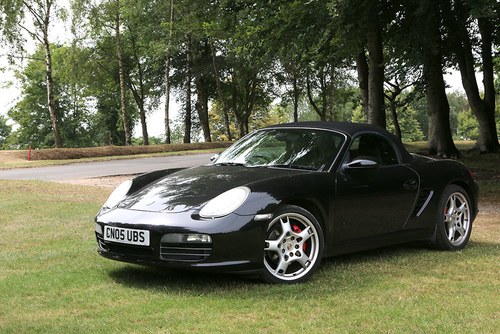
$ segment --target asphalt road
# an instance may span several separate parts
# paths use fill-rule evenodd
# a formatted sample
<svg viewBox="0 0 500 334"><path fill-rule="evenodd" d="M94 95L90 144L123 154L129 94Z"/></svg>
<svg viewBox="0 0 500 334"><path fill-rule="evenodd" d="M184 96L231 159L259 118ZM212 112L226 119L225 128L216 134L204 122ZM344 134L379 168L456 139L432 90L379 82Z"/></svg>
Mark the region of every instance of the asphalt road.
<svg viewBox="0 0 500 334"><path fill-rule="evenodd" d="M0 179L23 180L35 180L56 181L98 177L102 176L136 174L140 174L156 170L182 168L208 164L213 153L208 154L194 154L178 156L157 157L136 159L115 160L99 162L77 163L66 165L46 167L26 168L4 170L0 170Z"/></svg>

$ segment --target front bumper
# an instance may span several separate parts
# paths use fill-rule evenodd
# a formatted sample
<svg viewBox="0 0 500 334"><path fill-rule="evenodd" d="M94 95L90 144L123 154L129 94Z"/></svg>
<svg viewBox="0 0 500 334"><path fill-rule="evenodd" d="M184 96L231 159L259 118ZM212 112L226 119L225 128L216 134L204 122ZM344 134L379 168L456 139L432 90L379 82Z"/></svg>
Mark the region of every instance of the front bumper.
<svg viewBox="0 0 500 334"><path fill-rule="evenodd" d="M96 216L96 237L99 254L110 259L137 264L189 269L205 270L215 272L230 272L251 273L260 271L263 267L264 241L268 221L255 221L253 216L241 216L233 213L225 217L209 220L203 220L190 212L172 213L150 212L121 209L116 209ZM130 229L150 230L150 246L138 246L108 241L104 240L103 231L105 225ZM190 234L188 233L205 234L211 237L211 243L191 242L168 242L164 236L174 234Z"/></svg>

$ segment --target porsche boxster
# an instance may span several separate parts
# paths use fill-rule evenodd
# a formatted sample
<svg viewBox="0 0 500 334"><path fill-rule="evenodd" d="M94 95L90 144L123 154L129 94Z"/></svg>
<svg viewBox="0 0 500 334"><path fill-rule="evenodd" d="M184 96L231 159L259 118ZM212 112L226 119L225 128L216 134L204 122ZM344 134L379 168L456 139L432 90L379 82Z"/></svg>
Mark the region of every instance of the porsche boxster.
<svg viewBox="0 0 500 334"><path fill-rule="evenodd" d="M95 229L98 251L103 256L110 259L144 265L258 275L265 281L276 283L298 283L309 279L326 257L412 241L428 241L441 250L459 250L467 245L478 209L478 187L467 167L453 160L438 160L409 153L398 139L383 129L366 124L317 122L304 122L271 126L256 131L240 139L206 165L179 170L162 170L141 175L123 183L113 191L95 218Z"/></svg>

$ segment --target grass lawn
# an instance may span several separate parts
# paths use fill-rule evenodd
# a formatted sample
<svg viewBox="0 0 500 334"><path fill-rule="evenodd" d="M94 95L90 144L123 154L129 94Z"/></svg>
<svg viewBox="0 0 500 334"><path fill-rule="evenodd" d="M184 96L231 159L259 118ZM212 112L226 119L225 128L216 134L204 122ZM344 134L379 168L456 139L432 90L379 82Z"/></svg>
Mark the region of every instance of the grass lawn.
<svg viewBox="0 0 500 334"><path fill-rule="evenodd" d="M324 262L321 270L306 284L291 286L270 285L239 277L150 269L107 260L96 255L93 217L110 192L102 188L29 181L0 181L0 333L241 333L400 333L498 333L500 326L500 248L500 192L489 192L481 213L475 223L469 247L460 252L438 252L419 244L412 244L328 259Z"/></svg>

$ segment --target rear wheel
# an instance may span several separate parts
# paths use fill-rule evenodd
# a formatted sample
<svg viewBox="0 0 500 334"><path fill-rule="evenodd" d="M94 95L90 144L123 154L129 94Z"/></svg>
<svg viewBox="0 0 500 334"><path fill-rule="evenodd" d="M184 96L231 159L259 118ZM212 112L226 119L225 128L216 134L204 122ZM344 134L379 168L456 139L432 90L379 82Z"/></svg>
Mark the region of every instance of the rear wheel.
<svg viewBox="0 0 500 334"><path fill-rule="evenodd" d="M264 257L264 268L263 279L269 282L276 283L299 283L309 279L314 272L320 265L323 253L324 245L324 238L322 229L315 217L305 209L297 206L287 205L277 212L274 219L269 223L265 240Z"/></svg>
<svg viewBox="0 0 500 334"><path fill-rule="evenodd" d="M468 195L464 189L456 185L449 185L444 191L440 201L438 212L438 222L436 228L436 233L435 244L438 249L445 250L456 250L464 248L467 244L470 237L472 226L471 204Z"/></svg>

